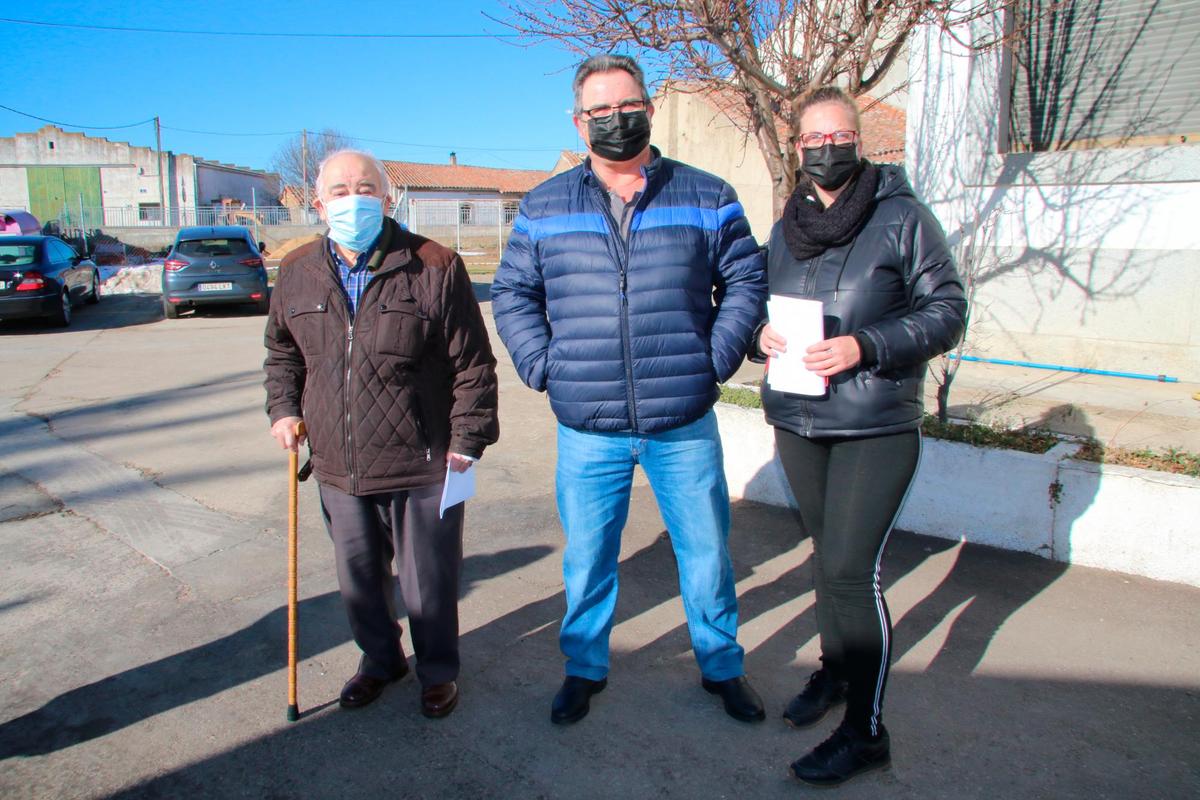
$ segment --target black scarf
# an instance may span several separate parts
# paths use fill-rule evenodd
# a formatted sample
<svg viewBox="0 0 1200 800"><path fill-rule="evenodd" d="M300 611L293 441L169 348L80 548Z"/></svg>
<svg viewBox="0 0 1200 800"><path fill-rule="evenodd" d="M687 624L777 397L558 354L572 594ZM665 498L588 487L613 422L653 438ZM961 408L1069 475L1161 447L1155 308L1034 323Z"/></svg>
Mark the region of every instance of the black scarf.
<svg viewBox="0 0 1200 800"><path fill-rule="evenodd" d="M864 158L859 173L828 209L823 209L819 202L810 201L808 197L815 195L811 180L802 175L786 204L781 221L783 235L789 251L798 261L811 258L832 247L843 245L851 241L864 226L874 207L878 178L878 169Z"/></svg>

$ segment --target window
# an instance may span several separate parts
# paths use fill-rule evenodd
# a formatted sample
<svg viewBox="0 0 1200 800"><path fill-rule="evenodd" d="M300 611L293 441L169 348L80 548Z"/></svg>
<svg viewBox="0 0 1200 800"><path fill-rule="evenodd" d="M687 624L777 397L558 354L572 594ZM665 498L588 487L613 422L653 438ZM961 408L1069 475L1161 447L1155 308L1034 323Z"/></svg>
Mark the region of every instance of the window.
<svg viewBox="0 0 1200 800"><path fill-rule="evenodd" d="M503 225L512 225L519 213L519 202L506 201L503 206Z"/></svg>
<svg viewBox="0 0 1200 800"><path fill-rule="evenodd" d="M475 218L475 211L474 204L467 202L461 202L459 206L459 221L461 225L473 225Z"/></svg>
<svg viewBox="0 0 1200 800"><path fill-rule="evenodd" d="M180 254L191 257L210 257L243 255L251 253L249 244L246 240L238 238L209 238L196 240L187 240L179 242L177 250Z"/></svg>
<svg viewBox="0 0 1200 800"><path fill-rule="evenodd" d="M138 208L138 219L141 221L153 221L157 222L162 220L162 212L161 205L157 203L141 203Z"/></svg>
<svg viewBox="0 0 1200 800"><path fill-rule="evenodd" d="M0 266L5 268L32 265L37 261L37 246L32 244L0 244Z"/></svg>
<svg viewBox="0 0 1200 800"><path fill-rule="evenodd" d="M1009 22L1016 42L1009 52L1009 138L1007 151L1036 151L1163 144L1194 141L1200 129L1200 0L1176 0L1168 4L1151 0L1021 0L1010 13Z"/></svg>

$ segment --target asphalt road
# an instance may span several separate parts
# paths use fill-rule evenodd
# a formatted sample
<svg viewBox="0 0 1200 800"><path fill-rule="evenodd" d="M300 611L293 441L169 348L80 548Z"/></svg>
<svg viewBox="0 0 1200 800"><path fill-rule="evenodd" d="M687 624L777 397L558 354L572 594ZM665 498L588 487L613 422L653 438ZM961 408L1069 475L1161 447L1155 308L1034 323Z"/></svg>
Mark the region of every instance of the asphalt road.
<svg viewBox="0 0 1200 800"><path fill-rule="evenodd" d="M609 687L583 722L564 729L548 723L549 704L562 674L555 634L563 609L560 568L561 536L553 501L554 424L543 397L521 387L501 353L501 439L480 464L479 496L469 503L462 616L462 705L449 719L430 722L417 713L418 688L410 677L362 712L341 712L334 701L356 664L311 483L301 496L301 721L286 723L285 622L286 459L269 438L263 411L261 317L241 312L209 312L165 322L156 296L117 296L80 310L70 330L0 326L0 793L1 797L262 797L775 798L812 792L786 778L786 764L825 737L836 717L807 731L791 731L777 715L817 663L808 542L789 512L747 503L735 507L732 540L749 674L769 705L769 720L755 726L732 721L700 687L684 624L672 555L648 487L639 480L622 549L622 583ZM899 532L890 542L884 573L897 642L885 718L892 734L894 767L839 790L848 798L1148 798L1200 796L1200 590Z"/></svg>

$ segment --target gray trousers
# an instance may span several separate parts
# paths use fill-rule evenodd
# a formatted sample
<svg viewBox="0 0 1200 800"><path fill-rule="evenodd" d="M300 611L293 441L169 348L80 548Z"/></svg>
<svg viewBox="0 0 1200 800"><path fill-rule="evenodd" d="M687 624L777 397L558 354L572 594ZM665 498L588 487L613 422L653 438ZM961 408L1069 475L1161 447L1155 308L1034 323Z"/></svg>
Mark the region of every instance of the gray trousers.
<svg viewBox="0 0 1200 800"><path fill-rule="evenodd" d="M443 484L409 490L363 496L352 496L321 484L320 495L325 523L334 545L339 586L355 642L363 652L359 671L382 680L392 678L404 667L394 597L396 579L391 568L394 557L398 562L400 587L408 618L417 663L416 672L422 685L429 686L456 680L460 667L458 647L458 597L462 558L463 503L447 509L444 519L437 518Z"/></svg>

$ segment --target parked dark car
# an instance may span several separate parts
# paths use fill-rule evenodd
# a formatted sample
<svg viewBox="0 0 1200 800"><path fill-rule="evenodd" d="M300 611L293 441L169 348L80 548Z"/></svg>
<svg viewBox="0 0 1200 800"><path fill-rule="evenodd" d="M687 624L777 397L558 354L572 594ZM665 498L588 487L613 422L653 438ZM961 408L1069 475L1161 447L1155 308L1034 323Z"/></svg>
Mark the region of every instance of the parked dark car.
<svg viewBox="0 0 1200 800"><path fill-rule="evenodd" d="M43 318L53 325L64 327L70 324L73 306L81 302L95 303L99 301L99 273L94 262L78 254L69 244L54 236L32 235L0 235L0 320Z"/></svg>
<svg viewBox="0 0 1200 800"><path fill-rule="evenodd" d="M192 308L202 305L225 305L253 303L258 311L265 314L270 306L266 271L261 253L261 246L253 241L248 229L238 226L200 226L182 228L164 263L162 283L162 298L164 313L167 318L177 318L181 308Z"/></svg>

